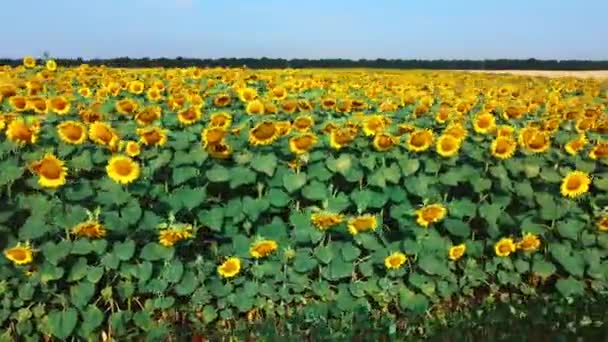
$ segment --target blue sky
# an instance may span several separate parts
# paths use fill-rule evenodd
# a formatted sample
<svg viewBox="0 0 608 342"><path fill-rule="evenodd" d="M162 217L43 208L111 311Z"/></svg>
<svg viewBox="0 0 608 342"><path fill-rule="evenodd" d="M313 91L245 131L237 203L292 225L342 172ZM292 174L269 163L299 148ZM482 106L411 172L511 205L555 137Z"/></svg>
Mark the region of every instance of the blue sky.
<svg viewBox="0 0 608 342"><path fill-rule="evenodd" d="M608 26L605 19L608 14L608 0L458 0L304 0L300 1L280 0L49 0L16 1L2 0L0 15L3 31L0 40L0 57L20 57L27 54L39 56L46 50L56 57L174 57L179 56L209 58L225 57L344 58L375 58L464 59L505 58L608 59Z"/></svg>

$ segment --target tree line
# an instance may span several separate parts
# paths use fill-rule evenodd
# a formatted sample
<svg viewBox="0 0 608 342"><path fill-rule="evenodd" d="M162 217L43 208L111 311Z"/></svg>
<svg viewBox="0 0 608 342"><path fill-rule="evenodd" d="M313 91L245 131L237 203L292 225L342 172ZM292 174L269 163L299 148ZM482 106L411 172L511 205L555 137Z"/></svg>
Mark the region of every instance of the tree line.
<svg viewBox="0 0 608 342"><path fill-rule="evenodd" d="M94 66L103 65L110 67L164 67L168 68L199 67L247 67L255 69L288 68L373 68L396 69L463 69L512 70L518 69L525 70L608 70L608 60L595 61L587 60L558 60L518 59L468 60L449 60L445 59L433 60L409 59L361 59L357 60L345 59L302 59L262 58L228 58L206 59L178 57L174 58L138 58L120 57L107 59L90 59L86 60L82 58L68 59L60 58L56 59L58 64L64 66L77 66L84 63ZM18 66L23 62L19 59L6 59L0 59L0 65Z"/></svg>

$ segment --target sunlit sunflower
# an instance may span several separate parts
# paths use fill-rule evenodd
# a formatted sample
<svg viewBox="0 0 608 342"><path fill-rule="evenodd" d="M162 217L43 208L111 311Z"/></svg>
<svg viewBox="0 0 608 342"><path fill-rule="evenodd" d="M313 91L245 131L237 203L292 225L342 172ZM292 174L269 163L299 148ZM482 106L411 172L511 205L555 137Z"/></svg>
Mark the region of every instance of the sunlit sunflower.
<svg viewBox="0 0 608 342"><path fill-rule="evenodd" d="M250 247L250 255L254 258L259 259L267 256L274 252L278 247L277 241L272 240L261 240L253 243Z"/></svg>
<svg viewBox="0 0 608 342"><path fill-rule="evenodd" d="M222 277L226 278L230 278L236 276L240 272L241 268L241 262L239 258L237 257L230 257L219 266L217 267L217 271Z"/></svg>
<svg viewBox="0 0 608 342"><path fill-rule="evenodd" d="M218 143L222 142L227 132L223 128L217 127L213 127L211 128L207 128L202 131L201 136L202 142L202 146L205 148L209 146L218 144Z"/></svg>
<svg viewBox="0 0 608 342"><path fill-rule="evenodd" d="M159 101L163 99L162 91L155 87L151 87L153 88L149 88L146 92L146 98L150 101L154 102Z"/></svg>
<svg viewBox="0 0 608 342"><path fill-rule="evenodd" d="M356 235L363 232L372 231L376 231L378 224L377 219L375 215L365 214L366 215L361 215L349 219L347 224L348 230L352 235Z"/></svg>
<svg viewBox="0 0 608 342"><path fill-rule="evenodd" d="M397 269L401 268L406 261L407 257L404 253L400 252L393 252L393 253L386 257L384 260L385 267L390 270L391 269Z"/></svg>
<svg viewBox="0 0 608 342"><path fill-rule="evenodd" d="M322 109L327 110L332 110L336 105L336 99L334 98L328 97L321 100L321 105Z"/></svg>
<svg viewBox="0 0 608 342"><path fill-rule="evenodd" d="M575 124L575 128L578 133L585 133L586 131L594 129L595 123L595 118L582 118L578 120L577 120Z"/></svg>
<svg viewBox="0 0 608 342"><path fill-rule="evenodd" d="M597 227L599 230L604 232L608 231L608 215L601 217L596 223Z"/></svg>
<svg viewBox="0 0 608 342"><path fill-rule="evenodd" d="M591 183L591 179L588 174L582 171L572 171L565 176L562 181L561 188L561 194L565 197L575 198L580 196L588 192Z"/></svg>
<svg viewBox="0 0 608 342"><path fill-rule="evenodd" d="M439 222L443 220L447 214L447 208L441 204L430 204L432 205L427 205L421 208L416 211L417 219L417 223L423 227L427 227L431 224Z"/></svg>
<svg viewBox="0 0 608 342"><path fill-rule="evenodd" d="M225 112L216 112L211 115L209 121L209 126L217 128L227 129L231 126L232 122L232 117L229 113Z"/></svg>
<svg viewBox="0 0 608 342"><path fill-rule="evenodd" d="M98 144L106 146L111 147L117 144L120 139L118 135L112 127L108 123L97 121L99 122L93 122L89 127L89 138L94 142Z"/></svg>
<svg viewBox="0 0 608 342"><path fill-rule="evenodd" d="M309 100L303 99L299 99L297 102L299 111L303 112L307 112L311 111L313 107Z"/></svg>
<svg viewBox="0 0 608 342"><path fill-rule="evenodd" d="M160 244L166 247L174 246L177 242L185 240L190 239L194 236L193 231L192 225L186 224L173 224L163 229L159 229L159 236L158 240Z"/></svg>
<svg viewBox="0 0 608 342"><path fill-rule="evenodd" d="M500 159L506 159L511 158L514 154L516 150L517 145L516 141L512 138L504 136L498 136L492 143L490 147L490 151L493 156Z"/></svg>
<svg viewBox="0 0 608 342"><path fill-rule="evenodd" d="M34 57L30 56L25 56L23 59L23 65L27 68L32 68L36 66L36 61Z"/></svg>
<svg viewBox="0 0 608 342"><path fill-rule="evenodd" d="M231 99L230 95L226 93L221 93L214 97L213 102L216 107L225 107L229 105L230 105Z"/></svg>
<svg viewBox="0 0 608 342"><path fill-rule="evenodd" d="M549 134L547 132L539 131L531 135L529 139L524 141L526 149L531 152L536 153L542 153L548 150L550 146L551 142Z"/></svg>
<svg viewBox="0 0 608 342"><path fill-rule="evenodd" d="M274 99L279 100L283 100L287 97L288 93L286 89L284 87L280 86L276 86L271 90L271 94Z"/></svg>
<svg viewBox="0 0 608 342"><path fill-rule="evenodd" d="M85 98L89 98L92 96L92 92L90 88L88 87L80 87L77 92L78 92L79 95Z"/></svg>
<svg viewBox="0 0 608 342"><path fill-rule="evenodd" d="M387 121L380 115L375 115L365 118L363 124L363 131L366 136L373 136L380 132L384 131L387 125Z"/></svg>
<svg viewBox="0 0 608 342"><path fill-rule="evenodd" d="M115 107L116 111L121 114L126 115L135 115L139 106L137 102L134 100L130 98L126 98L116 102Z"/></svg>
<svg viewBox="0 0 608 342"><path fill-rule="evenodd" d="M265 110L265 106L263 102L260 100L255 99L251 101L247 102L246 111L248 114L255 115L259 115L264 114Z"/></svg>
<svg viewBox="0 0 608 342"><path fill-rule="evenodd" d="M315 212L315 213L311 214L311 222L317 229L322 230L326 230L330 228L343 222L344 218L344 215L338 213L334 213L326 211Z"/></svg>
<svg viewBox="0 0 608 342"><path fill-rule="evenodd" d="M255 89L246 87L239 90L239 98L244 102L249 102L257 98L258 95L256 90Z"/></svg>
<svg viewBox="0 0 608 342"><path fill-rule="evenodd" d="M20 243L10 248L4 250L3 253L5 257L16 265L25 265L33 262L34 256L34 251L28 242L24 243L25 244Z"/></svg>
<svg viewBox="0 0 608 342"><path fill-rule="evenodd" d="M584 133L579 135L575 138L571 140L564 145L564 148L567 153L571 155L576 155L580 151L587 145L588 141L585 134Z"/></svg>
<svg viewBox="0 0 608 342"><path fill-rule="evenodd" d="M414 132L416 130L416 126L412 124L406 123L402 124L399 124L397 127L397 134L401 136L402 135Z"/></svg>
<svg viewBox="0 0 608 342"><path fill-rule="evenodd" d="M501 238L494 246L495 254L500 257L506 257L510 255L512 253L516 251L517 247L512 238Z"/></svg>
<svg viewBox="0 0 608 342"><path fill-rule="evenodd" d="M518 249L522 250L526 252L532 252L537 250L540 246L540 240L537 235L529 233L526 233L520 241L516 244Z"/></svg>
<svg viewBox="0 0 608 342"><path fill-rule="evenodd" d="M221 141L221 142L207 146L207 151L211 157L221 159L225 159L229 158L232 152L232 150L231 146L227 144L223 141Z"/></svg>
<svg viewBox="0 0 608 342"><path fill-rule="evenodd" d="M407 146L408 150L415 152L420 152L425 151L430 148L433 142L433 132L429 129L422 129L412 132L408 137L407 142Z"/></svg>
<svg viewBox="0 0 608 342"><path fill-rule="evenodd" d="M124 142L124 148L120 150L123 150L130 157L134 157L138 156L141 152L141 148L138 142L134 141L126 141L128 142ZM121 144L123 143L122 141Z"/></svg>
<svg viewBox="0 0 608 342"><path fill-rule="evenodd" d="M289 139L289 147L291 152L295 154L303 154L309 151L318 141L318 139L315 134L306 132L293 137Z"/></svg>
<svg viewBox="0 0 608 342"><path fill-rule="evenodd" d="M330 146L334 149L338 150L348 145L355 139L355 135L350 128L343 127L341 128L336 128L330 132Z"/></svg>
<svg viewBox="0 0 608 342"><path fill-rule="evenodd" d="M79 237L84 237L92 239L96 239L105 237L107 233L106 228L99 222L95 220L87 220L89 221L82 222L78 224L71 229L71 233Z"/></svg>
<svg viewBox="0 0 608 342"><path fill-rule="evenodd" d="M167 140L167 130L160 128L162 127L153 126L149 127L136 129L136 133L140 138L140 142L148 146L161 146L165 144Z"/></svg>
<svg viewBox="0 0 608 342"><path fill-rule="evenodd" d="M49 108L48 103L45 99L39 96L33 96L28 98L28 102L27 106L38 114L43 114L47 113Z"/></svg>
<svg viewBox="0 0 608 342"><path fill-rule="evenodd" d="M160 118L162 114L162 110L160 106L148 106L139 111L135 116L136 123L141 126L145 126L149 125Z"/></svg>
<svg viewBox="0 0 608 342"><path fill-rule="evenodd" d="M46 153L42 159L34 162L30 163L29 167L31 171L39 176L38 182L40 186L48 188L58 188L66 183L67 169L64 162L60 160L54 155L50 153Z"/></svg>
<svg viewBox="0 0 608 342"><path fill-rule="evenodd" d="M14 110L18 112L22 112L28 110L29 108L27 98L24 96L16 95L18 96L13 96L9 98L9 103Z"/></svg>
<svg viewBox="0 0 608 342"><path fill-rule="evenodd" d="M385 133L379 133L374 136L373 143L372 143L374 147L377 151L385 151L389 150L399 142L399 137L393 136L391 134Z"/></svg>
<svg viewBox="0 0 608 342"><path fill-rule="evenodd" d="M290 121L286 120L281 120L283 121L276 121L275 124L277 129L277 133L278 137L282 137L285 136L291 132L292 125Z"/></svg>
<svg viewBox="0 0 608 342"><path fill-rule="evenodd" d="M263 104L264 107L263 114L277 114L278 112L278 106L274 103L270 101L264 101ZM251 113L254 114L256 113Z"/></svg>
<svg viewBox="0 0 608 342"><path fill-rule="evenodd" d="M142 81L136 80L132 80L134 81L129 82L128 86L128 90L130 93L138 95L143 93L144 91L144 84Z"/></svg>
<svg viewBox="0 0 608 342"><path fill-rule="evenodd" d="M437 140L436 146L436 150L438 154L444 157L451 157L457 155L460 149L461 145L461 140L458 139L451 135L441 135Z"/></svg>
<svg viewBox="0 0 608 342"><path fill-rule="evenodd" d="M298 109L298 105L297 100L293 99L286 99L280 102L282 111L288 114L292 114L293 113Z"/></svg>
<svg viewBox="0 0 608 342"><path fill-rule="evenodd" d="M178 112L178 118L179 122L185 125L191 125L201 119L202 113L200 108L192 106L189 107L182 111Z"/></svg>
<svg viewBox="0 0 608 342"><path fill-rule="evenodd" d="M16 143L20 145L31 144L36 143L40 129L39 123L35 122L27 122L21 118L11 120L6 130L6 135L9 140Z"/></svg>
<svg viewBox="0 0 608 342"><path fill-rule="evenodd" d="M448 258L451 260L456 261L460 259L465 254L466 250L466 246L465 243L450 247L448 253Z"/></svg>
<svg viewBox="0 0 608 342"><path fill-rule="evenodd" d="M49 109L54 112L60 115L64 115L68 113L71 109L71 105L69 101L63 96L56 96L58 97L54 97L49 100Z"/></svg>
<svg viewBox="0 0 608 342"><path fill-rule="evenodd" d="M259 123L249 131L249 142L253 145L267 145L273 143L277 139L278 135L278 131L276 125L273 121L263 121Z"/></svg>
<svg viewBox="0 0 608 342"><path fill-rule="evenodd" d="M499 137L512 137L515 131L515 129L513 126L509 125L499 125L497 126L496 127L496 136Z"/></svg>
<svg viewBox="0 0 608 342"><path fill-rule="evenodd" d="M86 140L87 136L87 132L85 125L80 122L71 120L69 121L65 121L57 125L57 131L59 136L62 141L71 144L77 145L81 144Z"/></svg>
<svg viewBox="0 0 608 342"><path fill-rule="evenodd" d="M605 142L598 142L592 149L589 154L589 158L596 160L606 158L608 158L608 142L603 141Z"/></svg>
<svg viewBox="0 0 608 342"><path fill-rule="evenodd" d="M130 157L121 155L115 155L108 161L108 165L106 167L106 171L109 177L116 182L122 184L127 184L131 183L137 179L140 175L140 168L139 164L131 159Z"/></svg>
<svg viewBox="0 0 608 342"><path fill-rule="evenodd" d="M495 127L495 118L493 114L487 113L483 113L477 115L474 120L473 125L475 132L482 134L486 134L492 132Z"/></svg>
<svg viewBox="0 0 608 342"><path fill-rule="evenodd" d="M306 131L310 129L311 129L314 124L314 121L312 117L308 115L299 115L294 121L292 125L292 128L299 131Z"/></svg>

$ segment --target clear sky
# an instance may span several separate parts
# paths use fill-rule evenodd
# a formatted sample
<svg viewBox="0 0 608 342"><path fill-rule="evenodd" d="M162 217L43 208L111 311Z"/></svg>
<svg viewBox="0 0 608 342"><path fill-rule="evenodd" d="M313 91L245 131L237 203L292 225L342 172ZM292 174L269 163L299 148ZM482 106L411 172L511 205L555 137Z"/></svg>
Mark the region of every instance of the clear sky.
<svg viewBox="0 0 608 342"><path fill-rule="evenodd" d="M495 58L608 59L608 0L323 0L89 0L0 0L0 57L40 56L46 50L56 57L174 57L178 56L207 58L230 57L336 58L474 59Z"/></svg>

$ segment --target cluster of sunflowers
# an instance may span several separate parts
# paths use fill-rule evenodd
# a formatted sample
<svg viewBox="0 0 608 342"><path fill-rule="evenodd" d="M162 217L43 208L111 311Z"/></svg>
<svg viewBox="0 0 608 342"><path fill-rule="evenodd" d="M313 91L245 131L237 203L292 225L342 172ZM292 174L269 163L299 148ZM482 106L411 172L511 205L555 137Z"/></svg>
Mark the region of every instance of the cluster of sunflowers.
<svg viewBox="0 0 608 342"><path fill-rule="evenodd" d="M22 66L0 68L0 161L12 160L29 173L0 177L1 198L17 209L14 194L38 192L50 200L91 184L102 190L116 186L137 201L133 226L149 234L139 217L144 210L170 218L168 223L156 224L155 239L162 248L170 249L198 241L210 225L215 232L233 232L221 213L218 226L205 221L198 211L223 210L233 198L257 208L247 195L258 194L258 201L270 196L260 215L249 213L237 222L247 234L247 253L238 255L224 248L214 263L215 272L223 278L237 277L253 260L274 258L281 251L286 263L295 258L301 269L309 270L295 241L267 238L256 228L273 220L272 216L304 211L315 234L338 235L337 240L361 243L371 235L387 246L380 255L386 272L401 272L409 259L414 270L421 251L412 251L430 239L442 247L438 257L452 268L471 251L475 258L497 258L504 260L519 250L527 257L558 241L553 229L570 239L581 238L583 233L566 227L570 221L560 222L564 215L581 222L589 239L603 245L608 226L608 136L608 82L591 79L552 79L445 72L262 70L209 68L169 69L121 69L83 65L76 68L62 68L50 59L41 66L27 56ZM81 205L94 211L68 228L68 239L112 240L114 230L93 196L84 196ZM17 266L34 263L37 241L30 241L18 233L12 234L3 254ZM172 199L177 191L192 191L177 214L159 205ZM240 170L237 176L209 176L218 166L225 170ZM176 176L174 169L200 161L196 170ZM248 170L241 170L259 156L270 158ZM175 167L167 165L179 155L182 159ZM331 245L331 238L315 240ZM414 244L401 244L408 239L416 239ZM281 207L279 214L267 208ZM357 214L345 214L354 206ZM491 253L478 252L487 246Z"/></svg>

